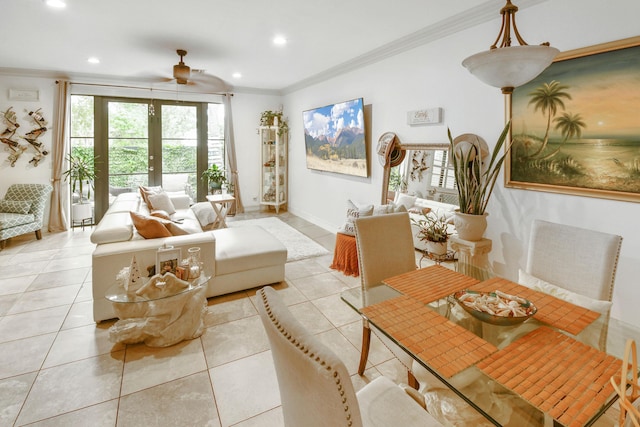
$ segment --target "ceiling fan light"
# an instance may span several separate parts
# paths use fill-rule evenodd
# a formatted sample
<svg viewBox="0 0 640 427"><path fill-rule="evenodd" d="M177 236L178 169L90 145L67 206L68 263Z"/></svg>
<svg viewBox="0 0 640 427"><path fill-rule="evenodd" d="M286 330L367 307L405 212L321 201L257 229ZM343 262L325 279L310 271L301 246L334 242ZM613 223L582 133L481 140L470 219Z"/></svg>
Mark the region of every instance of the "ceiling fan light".
<svg viewBox="0 0 640 427"><path fill-rule="evenodd" d="M186 65L182 62L173 66L173 75L176 80L178 84L187 84L187 82L190 77L191 72L190 67Z"/></svg>
<svg viewBox="0 0 640 427"><path fill-rule="evenodd" d="M524 46L512 46L493 49L475 54L465 59L462 63L472 74L485 83L492 86L508 90L523 85L536 77L550 65L559 52L556 48L542 45L538 46L526 45Z"/></svg>

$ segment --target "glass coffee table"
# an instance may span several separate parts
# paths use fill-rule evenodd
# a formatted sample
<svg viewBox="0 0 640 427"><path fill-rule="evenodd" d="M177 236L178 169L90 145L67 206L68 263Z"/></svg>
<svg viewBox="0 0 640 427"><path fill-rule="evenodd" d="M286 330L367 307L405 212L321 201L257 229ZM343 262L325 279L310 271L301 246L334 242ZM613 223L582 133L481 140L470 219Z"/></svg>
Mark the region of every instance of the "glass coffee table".
<svg viewBox="0 0 640 427"><path fill-rule="evenodd" d="M130 344L142 342L151 347L164 347L173 345L184 340L196 338L201 335L204 329L204 318L207 308L205 293L211 276L202 274L199 278L192 280L185 286L183 281L176 281L175 276L165 281L156 277L150 279L138 289L128 291L119 284L115 284L106 291L105 298L110 301L119 320L110 329L110 341L119 343Z"/></svg>

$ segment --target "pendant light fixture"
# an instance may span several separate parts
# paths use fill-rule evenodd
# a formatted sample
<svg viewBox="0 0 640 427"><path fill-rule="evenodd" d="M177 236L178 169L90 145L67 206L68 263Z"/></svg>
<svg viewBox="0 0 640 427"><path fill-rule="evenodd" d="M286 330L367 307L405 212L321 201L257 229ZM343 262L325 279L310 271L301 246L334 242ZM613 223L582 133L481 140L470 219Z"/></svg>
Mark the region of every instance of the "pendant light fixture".
<svg viewBox="0 0 640 427"><path fill-rule="evenodd" d="M514 88L523 85L538 76L548 67L559 52L556 48L550 47L548 42L535 46L528 45L521 36L516 26L515 17L518 8L508 0L506 4L501 10L502 25L496 40L489 50L475 54L465 59L461 64L475 76L486 84L500 88L504 94L512 93ZM520 46L511 46L511 35L512 29Z"/></svg>

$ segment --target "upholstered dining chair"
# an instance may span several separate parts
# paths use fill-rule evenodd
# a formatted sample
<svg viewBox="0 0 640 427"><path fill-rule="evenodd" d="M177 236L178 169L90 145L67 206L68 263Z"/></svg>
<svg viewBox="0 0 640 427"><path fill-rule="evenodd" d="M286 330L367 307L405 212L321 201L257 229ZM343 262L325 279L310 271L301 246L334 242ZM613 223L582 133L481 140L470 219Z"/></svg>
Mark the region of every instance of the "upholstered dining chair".
<svg viewBox="0 0 640 427"><path fill-rule="evenodd" d="M591 309L604 305L605 309L596 309L608 318L609 312L608 308L612 299L616 271L622 240L622 236L540 220L533 220L527 258L526 271L529 279L542 281L547 288L554 286L588 298L570 301ZM606 350L606 324L600 333L599 344L602 350ZM569 300L560 293L556 296Z"/></svg>
<svg viewBox="0 0 640 427"><path fill-rule="evenodd" d="M412 235L409 214L405 212L363 217L355 220L356 238L361 284L363 291L369 287L380 283L383 279L411 271L416 269L415 252ZM417 388L417 384L411 372L412 358L380 333L376 334L408 370L410 385ZM367 319L363 317L363 333L360 364L357 372L362 375L366 367L370 345L371 329Z"/></svg>
<svg viewBox="0 0 640 427"><path fill-rule="evenodd" d="M297 321L274 289L270 287L263 287L257 294L258 311L267 334L276 370L281 399L285 425L313 427L328 426L439 426L439 422L428 413L418 402L422 403L421 397L411 390L405 391L386 377L378 377L356 393L345 365L334 353L311 334Z"/></svg>

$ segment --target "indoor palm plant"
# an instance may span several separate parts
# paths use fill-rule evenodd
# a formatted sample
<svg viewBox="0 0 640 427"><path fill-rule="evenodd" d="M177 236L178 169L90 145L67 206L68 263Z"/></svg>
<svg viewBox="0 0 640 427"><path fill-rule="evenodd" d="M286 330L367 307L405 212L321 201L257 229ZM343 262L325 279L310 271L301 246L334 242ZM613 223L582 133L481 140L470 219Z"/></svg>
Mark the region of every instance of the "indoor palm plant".
<svg viewBox="0 0 640 427"><path fill-rule="evenodd" d="M510 144L503 150L506 139L509 134L510 121L505 126L489 158L488 163L483 162L482 150L479 143L473 142L455 143L449 130L448 135L450 143L451 160L453 165L459 200L459 208L456 212L455 223L458 234L461 239L475 241L481 239L486 227L486 208L502 165L511 145ZM466 223L465 219L480 223L480 229Z"/></svg>
<svg viewBox="0 0 640 427"><path fill-rule="evenodd" d="M93 189L97 173L95 166L97 156L87 151L77 150L67 155L67 160L70 167L63 172L64 180L71 183L71 190L73 195L72 212L72 221L83 221L92 217L91 190ZM86 189L86 200L85 197L85 187ZM75 200L77 194L77 202Z"/></svg>

